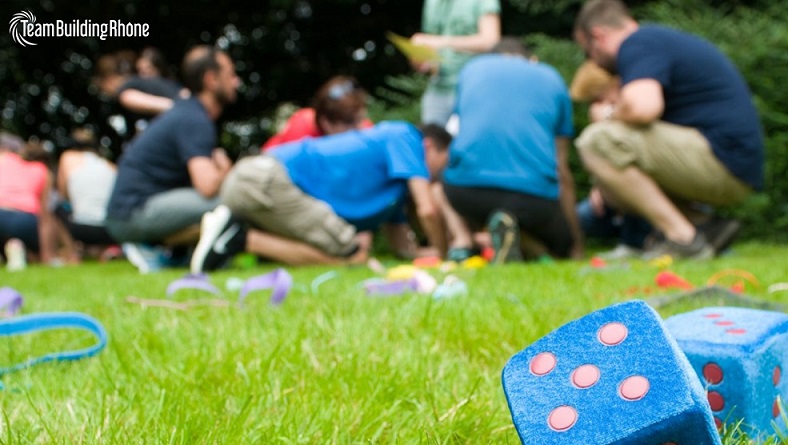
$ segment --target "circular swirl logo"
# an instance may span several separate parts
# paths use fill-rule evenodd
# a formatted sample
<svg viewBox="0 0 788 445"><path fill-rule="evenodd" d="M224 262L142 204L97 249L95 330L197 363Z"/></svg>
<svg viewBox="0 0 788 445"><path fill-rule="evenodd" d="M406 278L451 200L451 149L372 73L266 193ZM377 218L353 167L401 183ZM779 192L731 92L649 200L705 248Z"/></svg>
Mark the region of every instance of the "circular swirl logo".
<svg viewBox="0 0 788 445"><path fill-rule="evenodd" d="M19 22L25 23L26 22L33 23L37 22L35 16L29 11L23 11L13 15L12 19L10 21L9 31L14 41L24 47L29 45L33 46L38 45L25 39L21 30L24 25Z"/></svg>

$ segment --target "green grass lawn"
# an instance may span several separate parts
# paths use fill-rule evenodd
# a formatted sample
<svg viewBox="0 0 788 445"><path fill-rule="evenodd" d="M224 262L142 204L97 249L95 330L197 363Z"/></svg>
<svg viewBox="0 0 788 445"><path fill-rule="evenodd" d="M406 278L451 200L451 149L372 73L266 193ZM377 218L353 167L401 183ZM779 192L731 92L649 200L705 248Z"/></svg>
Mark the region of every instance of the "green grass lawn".
<svg viewBox="0 0 788 445"><path fill-rule="evenodd" d="M501 386L500 371L511 356L560 325L613 303L662 293L653 285L657 269L639 261L624 269L587 273L588 262L511 265L453 272L468 283L469 295L443 301L416 294L385 298L368 298L358 283L375 275L367 268L337 269L339 276L323 283L313 292L312 281L331 268L290 269L296 285L280 307L269 306L267 291L251 293L245 308L198 306L185 311L127 303L126 297L165 299L166 285L186 272L180 269L141 277L127 262L118 262L54 269L35 267L16 273L0 272L0 286L12 286L25 296L24 314L54 311L81 311L101 320L109 334L108 347L96 356L82 361L44 364L3 377L0 443L75 443L272 444L426 443L519 444ZM749 243L737 245L733 254L708 262L677 262L670 269L697 285L703 285L710 276L725 269L743 269L755 274L761 286L746 285L748 295L788 303L788 292L767 293L768 285L788 281L788 248ZM87 346L94 341L90 334L64 330L0 339L0 365L7 366L46 352ZM248 278L273 270L274 264L250 269L234 269L211 274L211 281L222 289L230 277ZM187 290L176 293L175 301L211 298L209 294ZM670 307L660 310L663 317L685 309ZM224 296L235 301L237 293L227 291ZM726 439L729 444L749 441Z"/></svg>

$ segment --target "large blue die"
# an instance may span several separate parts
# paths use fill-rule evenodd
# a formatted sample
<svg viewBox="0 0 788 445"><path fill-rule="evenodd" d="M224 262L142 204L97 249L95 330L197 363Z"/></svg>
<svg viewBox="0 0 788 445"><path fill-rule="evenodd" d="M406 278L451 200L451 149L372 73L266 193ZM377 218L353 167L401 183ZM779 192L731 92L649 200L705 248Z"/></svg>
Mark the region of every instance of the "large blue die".
<svg viewBox="0 0 788 445"><path fill-rule="evenodd" d="M692 445L720 444L720 439L700 381L676 343L668 333L658 314L643 301L631 301L596 311L557 329L514 356L503 369L502 380L514 424L523 444L614 444L661 445L665 444Z"/></svg>
<svg viewBox="0 0 788 445"><path fill-rule="evenodd" d="M696 373L706 383L708 400L718 425L724 422L733 423L743 419L742 428L751 438L762 434L771 435L775 433L773 422L781 429L785 429L778 401L778 396L785 402L788 386L782 375L784 365L788 359L788 315L778 312L736 307L709 307L669 317L664 323L688 358Z"/></svg>

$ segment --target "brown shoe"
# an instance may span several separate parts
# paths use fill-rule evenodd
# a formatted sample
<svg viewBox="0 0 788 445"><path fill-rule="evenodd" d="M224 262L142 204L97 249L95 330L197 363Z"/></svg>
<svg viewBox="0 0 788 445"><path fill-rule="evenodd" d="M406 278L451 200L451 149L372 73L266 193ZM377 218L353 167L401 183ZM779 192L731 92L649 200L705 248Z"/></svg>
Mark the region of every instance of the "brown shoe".
<svg viewBox="0 0 788 445"><path fill-rule="evenodd" d="M643 259L649 261L664 256L669 256L675 259L708 259L714 257L715 253L715 249L706 239L705 235L698 230L692 242L688 244L681 244L667 239L657 242L654 246L644 253Z"/></svg>

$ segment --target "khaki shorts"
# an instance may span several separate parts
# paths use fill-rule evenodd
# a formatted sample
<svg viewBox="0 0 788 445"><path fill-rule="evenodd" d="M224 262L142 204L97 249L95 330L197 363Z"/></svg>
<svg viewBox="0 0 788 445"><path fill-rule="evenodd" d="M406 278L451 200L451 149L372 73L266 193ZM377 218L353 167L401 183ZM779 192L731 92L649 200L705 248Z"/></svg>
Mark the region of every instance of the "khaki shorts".
<svg viewBox="0 0 788 445"><path fill-rule="evenodd" d="M243 158L232 169L223 183L220 194L221 202L229 207L234 214L248 222L256 228L275 234L307 243L333 256L344 256L355 249L355 228L337 215L329 205L302 192L291 180L285 169L275 158L265 155Z"/></svg>
<svg viewBox="0 0 788 445"><path fill-rule="evenodd" d="M634 165L653 179L667 195L674 199L707 203L717 207L739 203L752 192L751 188L731 174L713 153L706 138L696 129L662 122L639 126L612 121L590 124L575 141L578 150L602 157L618 168Z"/></svg>

